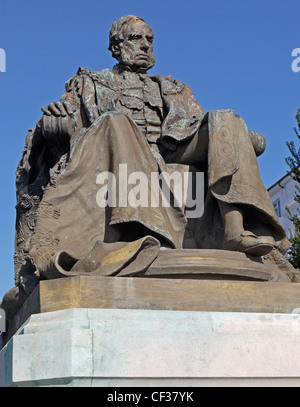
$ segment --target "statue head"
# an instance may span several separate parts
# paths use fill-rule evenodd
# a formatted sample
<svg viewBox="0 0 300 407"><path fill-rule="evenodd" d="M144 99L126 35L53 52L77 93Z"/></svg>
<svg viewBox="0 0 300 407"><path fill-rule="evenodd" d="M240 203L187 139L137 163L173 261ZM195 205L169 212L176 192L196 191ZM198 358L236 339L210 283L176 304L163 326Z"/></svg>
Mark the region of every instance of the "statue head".
<svg viewBox="0 0 300 407"><path fill-rule="evenodd" d="M152 30L146 22L142 18L131 15L126 15L119 19L118 21L114 22L110 32L109 41L109 49L112 53L112 56L118 60L120 64L129 68L133 71L145 72L154 66L155 62L155 57L153 51L153 43L154 35Z"/></svg>

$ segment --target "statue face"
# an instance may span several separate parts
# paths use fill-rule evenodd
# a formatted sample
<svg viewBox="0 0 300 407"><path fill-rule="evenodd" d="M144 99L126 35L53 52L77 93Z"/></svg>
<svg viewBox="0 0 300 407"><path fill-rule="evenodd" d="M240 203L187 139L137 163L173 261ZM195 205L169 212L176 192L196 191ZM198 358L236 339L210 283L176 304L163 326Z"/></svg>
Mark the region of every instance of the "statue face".
<svg viewBox="0 0 300 407"><path fill-rule="evenodd" d="M124 40L119 45L119 52L118 61L122 64L130 67L132 71L146 71L154 66L155 62L155 59L153 51L153 39L154 37L152 29L143 21L138 20L136 21L131 21L123 27L122 32Z"/></svg>

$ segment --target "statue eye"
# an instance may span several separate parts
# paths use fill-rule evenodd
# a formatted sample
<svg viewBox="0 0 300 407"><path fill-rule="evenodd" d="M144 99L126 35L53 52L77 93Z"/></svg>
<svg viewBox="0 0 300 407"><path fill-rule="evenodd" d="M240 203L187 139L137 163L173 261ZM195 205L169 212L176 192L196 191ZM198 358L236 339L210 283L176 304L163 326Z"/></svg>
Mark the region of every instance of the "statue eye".
<svg viewBox="0 0 300 407"><path fill-rule="evenodd" d="M142 35L134 34L130 36L129 39L131 41L136 41L140 39L142 37L140 36Z"/></svg>

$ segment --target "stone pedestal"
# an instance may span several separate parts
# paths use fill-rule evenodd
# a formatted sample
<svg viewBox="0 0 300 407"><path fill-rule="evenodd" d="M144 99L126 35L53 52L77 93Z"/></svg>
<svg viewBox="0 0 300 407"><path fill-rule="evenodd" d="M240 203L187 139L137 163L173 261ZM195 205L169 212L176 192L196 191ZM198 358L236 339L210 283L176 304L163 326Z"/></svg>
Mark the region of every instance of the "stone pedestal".
<svg viewBox="0 0 300 407"><path fill-rule="evenodd" d="M181 311L83 309L71 309L33 315L1 351L1 386L221 386L261 386L300 385L300 315L294 314L232 313Z"/></svg>
<svg viewBox="0 0 300 407"><path fill-rule="evenodd" d="M106 278L76 277L76 278L42 282L11 323L5 345L0 353L0 386L158 386L300 386L300 317L298 313L300 306L299 284L185 280L163 280L135 278Z"/></svg>

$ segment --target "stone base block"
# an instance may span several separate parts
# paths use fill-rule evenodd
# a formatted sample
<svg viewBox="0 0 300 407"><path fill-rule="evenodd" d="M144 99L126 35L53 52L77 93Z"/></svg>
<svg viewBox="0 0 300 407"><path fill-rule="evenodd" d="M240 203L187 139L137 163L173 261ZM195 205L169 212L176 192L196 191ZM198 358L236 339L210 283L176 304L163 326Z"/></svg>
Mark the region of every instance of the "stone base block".
<svg viewBox="0 0 300 407"><path fill-rule="evenodd" d="M83 386L135 386L272 386L300 386L300 314L292 314L248 313L122 309L82 309L78 308L48 312L32 315L4 347L0 353L0 386L35 386L39 387L54 386Z"/></svg>
<svg viewBox="0 0 300 407"><path fill-rule="evenodd" d="M6 334L3 339L4 345L25 322L33 314L57 311L74 308L115 309L193 311L224 312L269 313L289 314L300 311L300 284L276 282L230 281L164 278L142 278L82 276L75 277L41 281L20 309L9 322Z"/></svg>

